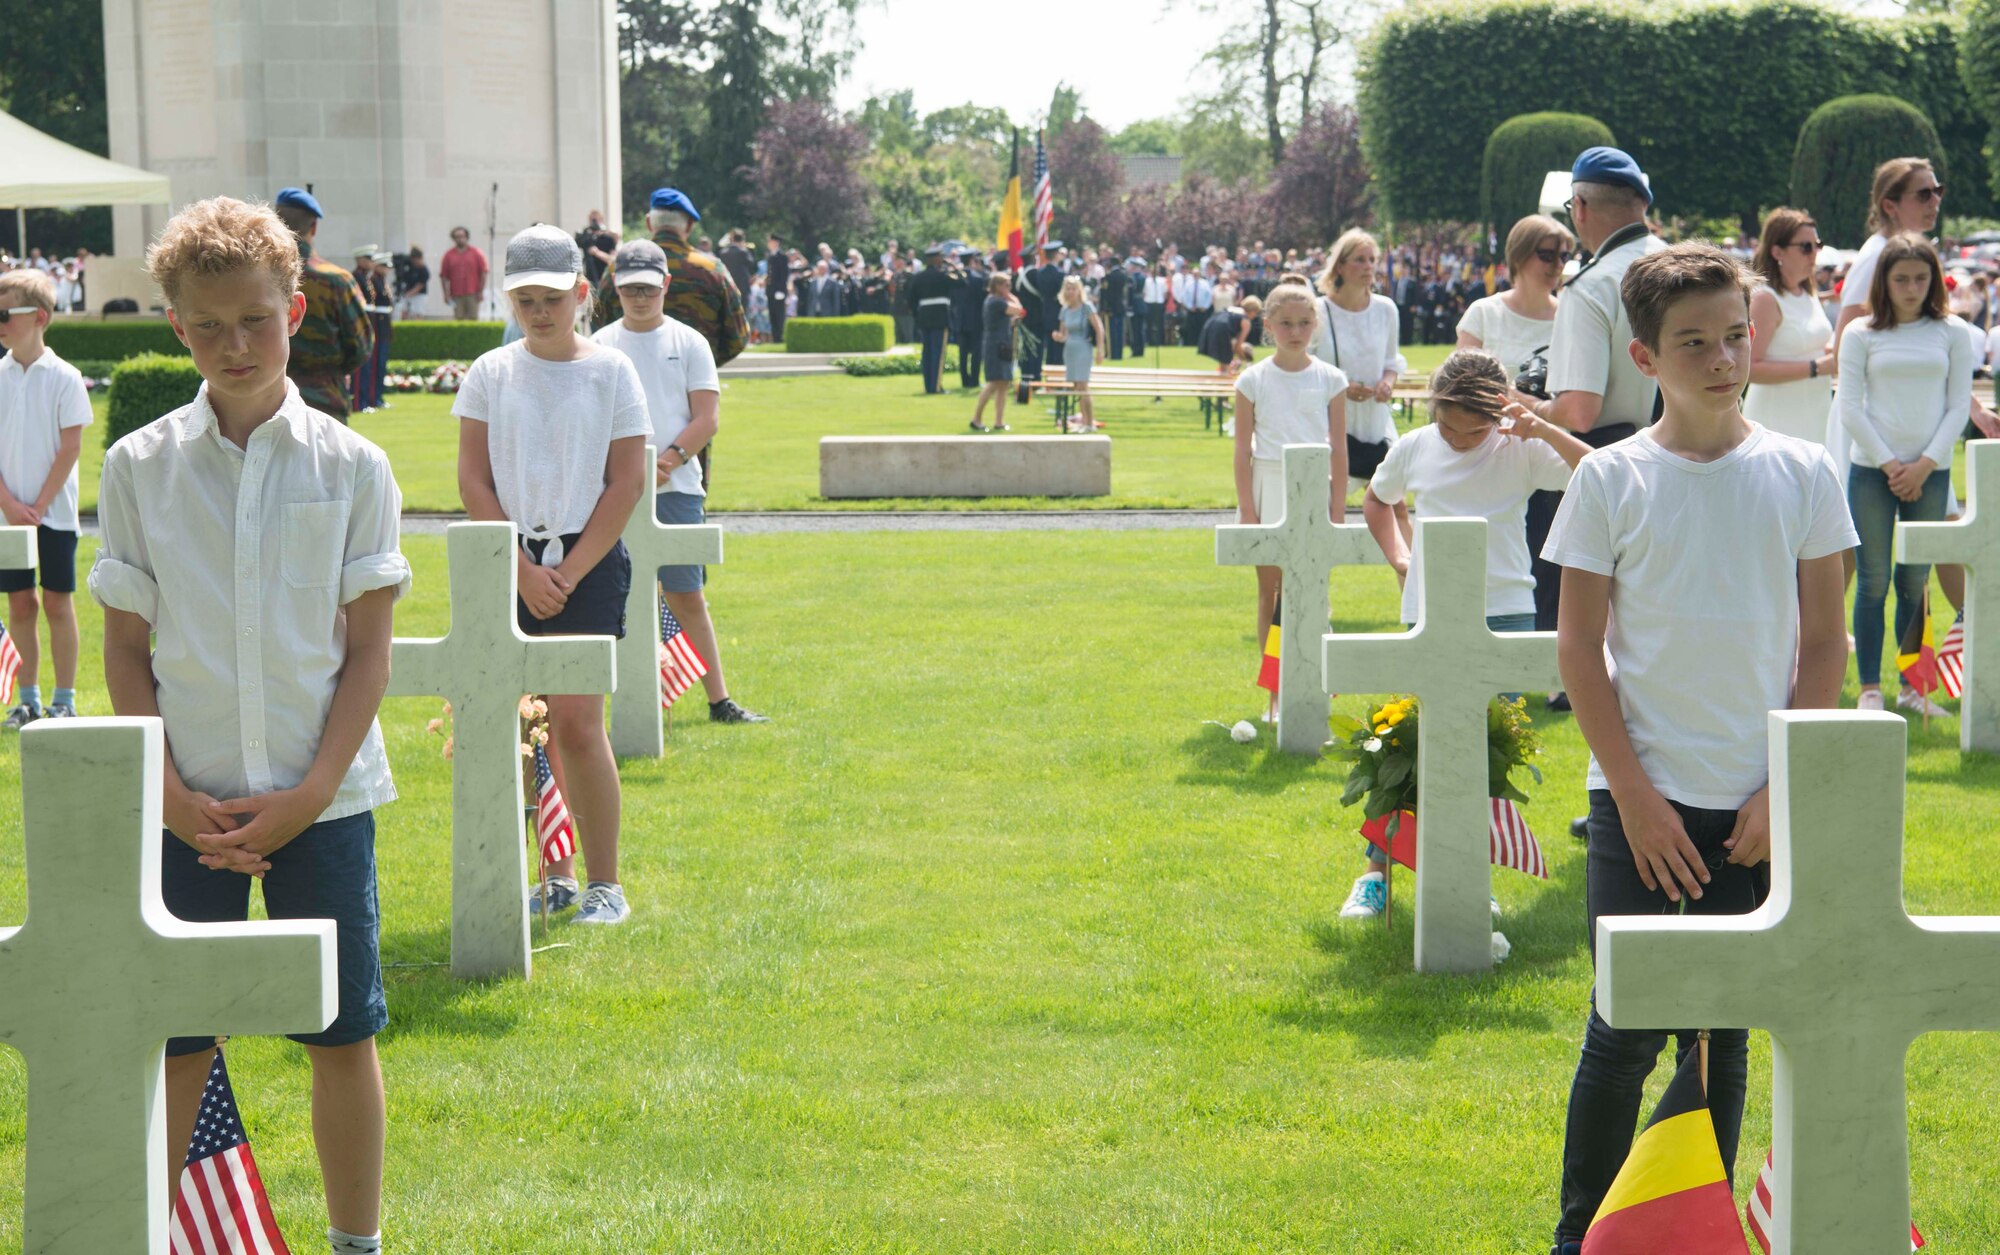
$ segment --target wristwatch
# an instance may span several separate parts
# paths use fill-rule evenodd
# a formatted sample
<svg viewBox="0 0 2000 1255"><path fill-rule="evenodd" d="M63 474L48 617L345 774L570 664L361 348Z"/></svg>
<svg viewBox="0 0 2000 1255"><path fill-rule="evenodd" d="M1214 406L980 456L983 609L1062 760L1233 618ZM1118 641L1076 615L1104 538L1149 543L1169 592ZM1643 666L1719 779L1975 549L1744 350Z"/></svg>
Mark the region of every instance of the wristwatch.
<svg viewBox="0 0 2000 1255"><path fill-rule="evenodd" d="M1816 359L1809 359L1809 372L1808 379L1817 378L1819 371Z"/></svg>
<svg viewBox="0 0 2000 1255"><path fill-rule="evenodd" d="M676 443L670 443L668 449L678 455L680 459L680 465L686 465L693 460L686 450Z"/></svg>

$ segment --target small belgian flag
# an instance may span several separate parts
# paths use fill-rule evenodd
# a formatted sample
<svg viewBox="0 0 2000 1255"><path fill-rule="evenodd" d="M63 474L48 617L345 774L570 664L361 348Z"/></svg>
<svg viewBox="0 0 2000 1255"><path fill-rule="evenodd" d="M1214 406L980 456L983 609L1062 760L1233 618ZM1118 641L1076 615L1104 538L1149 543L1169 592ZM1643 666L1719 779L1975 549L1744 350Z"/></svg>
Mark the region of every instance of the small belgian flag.
<svg viewBox="0 0 2000 1255"><path fill-rule="evenodd" d="M1274 603L1272 619L1266 636L1257 685L1275 694L1279 691L1279 665L1281 636L1280 625L1281 599Z"/></svg>
<svg viewBox="0 0 2000 1255"><path fill-rule="evenodd" d="M1700 1050L1689 1050L1649 1122L1632 1147L1583 1240L1583 1255L1652 1255L1670 1251L1677 1255L1749 1255L1720 1152L1700 1075Z"/></svg>

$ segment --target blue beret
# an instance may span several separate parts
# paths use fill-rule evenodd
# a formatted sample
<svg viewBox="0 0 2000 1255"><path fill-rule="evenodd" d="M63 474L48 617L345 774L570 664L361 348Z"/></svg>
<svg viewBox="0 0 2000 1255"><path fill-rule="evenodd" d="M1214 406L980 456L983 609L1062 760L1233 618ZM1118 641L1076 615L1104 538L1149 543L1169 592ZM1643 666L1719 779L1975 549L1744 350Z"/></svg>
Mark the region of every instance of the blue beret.
<svg viewBox="0 0 2000 1255"><path fill-rule="evenodd" d="M691 220L699 221L701 216L692 203L680 190L672 188L660 188L653 192L650 199L650 208L656 210L675 210L685 213Z"/></svg>
<svg viewBox="0 0 2000 1255"><path fill-rule="evenodd" d="M1572 181L1616 184L1626 186L1642 194L1650 205L1654 199L1648 181L1635 160L1623 150L1608 146L1597 146L1585 150L1575 161L1572 171Z"/></svg>
<svg viewBox="0 0 2000 1255"><path fill-rule="evenodd" d="M280 190L274 199L274 206L280 208L293 208L302 209L312 214L316 218L324 218L323 210L317 200L310 192L298 187L287 187Z"/></svg>

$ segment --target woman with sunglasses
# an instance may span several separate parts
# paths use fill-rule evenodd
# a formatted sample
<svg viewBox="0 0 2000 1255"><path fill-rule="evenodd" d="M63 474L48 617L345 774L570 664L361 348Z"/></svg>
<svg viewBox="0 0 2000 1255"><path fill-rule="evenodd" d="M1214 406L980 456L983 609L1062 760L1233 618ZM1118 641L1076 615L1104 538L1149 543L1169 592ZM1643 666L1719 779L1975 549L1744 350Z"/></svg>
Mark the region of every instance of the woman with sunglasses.
<svg viewBox="0 0 2000 1255"><path fill-rule="evenodd" d="M1536 214L1521 218L1509 232L1504 253L1512 286L1506 291L1474 300L1457 323L1456 347L1483 349L1500 361L1510 381L1519 375L1535 354L1543 352L1550 344L1564 267L1574 253L1574 235L1552 217Z"/></svg>
<svg viewBox="0 0 2000 1255"><path fill-rule="evenodd" d="M1902 232L1915 232L1927 236L1934 230L1940 213L1944 189L1927 157L1897 157L1881 163L1874 172L1867 226L1871 234L1858 251L1840 286L1840 310L1835 320L1833 342L1836 355L1844 333L1850 322L1867 315L1877 260L1888 239ZM1847 435L1836 412L1829 415L1826 445L1835 455L1836 465L1845 465L1849 450Z"/></svg>
<svg viewBox="0 0 2000 1255"><path fill-rule="evenodd" d="M1833 329L1814 287L1814 271L1821 244L1815 220L1802 210L1781 206L1767 215L1751 267L1760 280L1749 302L1753 328L1751 382L1744 408L1745 417L1773 431L1818 443L1825 441L1835 359L1831 349Z"/></svg>

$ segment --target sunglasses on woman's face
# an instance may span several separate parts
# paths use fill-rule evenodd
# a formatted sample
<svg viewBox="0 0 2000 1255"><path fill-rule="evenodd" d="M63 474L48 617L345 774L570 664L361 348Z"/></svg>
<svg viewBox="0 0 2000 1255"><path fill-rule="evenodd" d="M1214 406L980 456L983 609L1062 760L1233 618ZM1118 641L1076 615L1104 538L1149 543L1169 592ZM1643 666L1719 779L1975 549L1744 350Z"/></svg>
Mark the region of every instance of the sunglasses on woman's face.
<svg viewBox="0 0 2000 1255"><path fill-rule="evenodd" d="M1534 250L1534 256L1543 262L1552 265L1560 265L1565 264L1573 257L1573 251L1566 249L1538 249Z"/></svg>
<svg viewBox="0 0 2000 1255"><path fill-rule="evenodd" d="M0 325L6 324L13 315L32 315L40 312L39 307L14 307L0 310Z"/></svg>
<svg viewBox="0 0 2000 1255"><path fill-rule="evenodd" d="M1927 203L1933 200L1941 200L1946 188L1941 184L1915 189L1909 194L1918 200Z"/></svg>
<svg viewBox="0 0 2000 1255"><path fill-rule="evenodd" d="M1815 255L1822 249L1822 243L1816 239L1808 241L1793 241L1779 247L1784 248L1795 249L1804 255L1811 256Z"/></svg>

